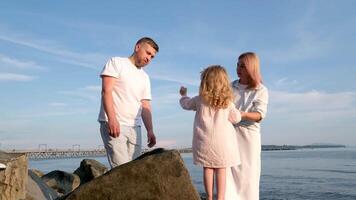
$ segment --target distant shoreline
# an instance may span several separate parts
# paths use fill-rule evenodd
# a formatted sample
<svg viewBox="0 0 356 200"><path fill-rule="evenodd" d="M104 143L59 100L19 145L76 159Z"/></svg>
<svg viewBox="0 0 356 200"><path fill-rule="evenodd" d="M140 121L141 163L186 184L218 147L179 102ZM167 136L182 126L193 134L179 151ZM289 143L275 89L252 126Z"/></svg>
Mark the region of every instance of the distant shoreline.
<svg viewBox="0 0 356 200"><path fill-rule="evenodd" d="M262 145L262 151L270 151L289 150L306 149L310 149L329 148L346 148L346 145L332 144L313 144L311 145ZM181 153L190 153L192 152L192 148L186 148L182 149L176 149Z"/></svg>
<svg viewBox="0 0 356 200"><path fill-rule="evenodd" d="M313 144L311 145L301 145L303 146L295 145L262 145L262 151L266 151L281 150L289 150L306 149L310 149L327 148L346 148L346 145L332 144Z"/></svg>

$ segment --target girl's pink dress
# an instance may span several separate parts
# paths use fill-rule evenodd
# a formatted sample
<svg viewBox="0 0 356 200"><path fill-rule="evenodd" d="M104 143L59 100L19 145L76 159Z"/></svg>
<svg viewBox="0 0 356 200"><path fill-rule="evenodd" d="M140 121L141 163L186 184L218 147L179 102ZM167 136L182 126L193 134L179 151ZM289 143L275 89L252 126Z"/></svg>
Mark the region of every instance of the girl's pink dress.
<svg viewBox="0 0 356 200"><path fill-rule="evenodd" d="M196 111L193 129L194 134L192 144L194 164L206 167L217 168L224 168L240 165L240 157L238 145L236 138L236 132L233 126L241 120L240 112L236 108L232 102L226 109L215 109L208 106L202 102L200 97L197 96L192 98L187 97L183 97L180 99L180 103L183 109Z"/></svg>

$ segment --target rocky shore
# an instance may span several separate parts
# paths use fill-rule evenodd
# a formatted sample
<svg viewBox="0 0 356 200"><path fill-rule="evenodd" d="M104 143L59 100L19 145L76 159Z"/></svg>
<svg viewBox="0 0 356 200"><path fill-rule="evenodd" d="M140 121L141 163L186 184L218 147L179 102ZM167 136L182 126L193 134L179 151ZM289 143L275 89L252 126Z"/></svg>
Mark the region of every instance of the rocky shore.
<svg viewBox="0 0 356 200"><path fill-rule="evenodd" d="M76 170L71 173L58 170L53 171L46 174L34 169L28 169L28 162L25 154L19 154L0 152L0 162L6 167L0 169L0 199L13 200L76 200L100 199L119 200L135 199L170 200L180 199L191 200L200 200L201 198L193 184L190 176L178 151L174 150L155 149L142 155L138 158L130 162L109 170L102 164L92 159L84 159Z"/></svg>

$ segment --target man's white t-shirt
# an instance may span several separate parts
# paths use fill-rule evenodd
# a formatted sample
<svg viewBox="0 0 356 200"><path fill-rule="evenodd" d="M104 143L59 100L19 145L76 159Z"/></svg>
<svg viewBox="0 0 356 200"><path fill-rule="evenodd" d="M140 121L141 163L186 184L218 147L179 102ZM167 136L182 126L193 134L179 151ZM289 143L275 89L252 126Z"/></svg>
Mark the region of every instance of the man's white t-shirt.
<svg viewBox="0 0 356 200"><path fill-rule="evenodd" d="M150 81L148 76L145 71L141 68L137 68L128 58L113 57L105 65L103 70L100 75L103 76L109 76L117 78L114 87L112 94L114 103L114 109L118 120L121 125L134 126L141 125L141 113L142 111L141 100L146 99L151 101L151 96ZM108 118L105 112L104 107L102 101L98 121L108 121Z"/></svg>

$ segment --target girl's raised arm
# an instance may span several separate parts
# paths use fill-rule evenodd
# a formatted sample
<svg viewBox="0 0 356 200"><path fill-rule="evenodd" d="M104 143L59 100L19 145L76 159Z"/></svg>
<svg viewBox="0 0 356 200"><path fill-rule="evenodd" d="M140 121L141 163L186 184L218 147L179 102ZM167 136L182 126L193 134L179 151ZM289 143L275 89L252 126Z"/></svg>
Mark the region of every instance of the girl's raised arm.
<svg viewBox="0 0 356 200"><path fill-rule="evenodd" d="M183 96L182 98L181 96L180 103L181 107L186 110L192 110L196 111L197 107L197 100L198 96L191 98L187 96Z"/></svg>
<svg viewBox="0 0 356 200"><path fill-rule="evenodd" d="M187 96L187 88L183 86L181 86L179 92L182 97L181 96L180 103L181 107L186 110L195 110L196 112L196 106L197 108L196 103L197 97L191 98Z"/></svg>

